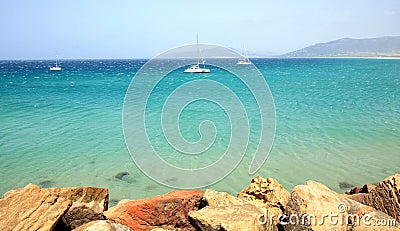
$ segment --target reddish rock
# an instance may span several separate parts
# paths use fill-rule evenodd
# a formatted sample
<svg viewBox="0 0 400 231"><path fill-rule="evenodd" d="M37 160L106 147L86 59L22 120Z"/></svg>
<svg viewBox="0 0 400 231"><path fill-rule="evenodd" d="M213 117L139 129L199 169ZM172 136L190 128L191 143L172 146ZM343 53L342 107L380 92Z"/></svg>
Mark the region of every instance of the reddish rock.
<svg viewBox="0 0 400 231"><path fill-rule="evenodd" d="M127 226L134 230L151 230L155 228L176 229L195 230L188 220L188 212L194 210L198 210L199 205L204 192L200 190L176 190L160 196L138 200L124 201L104 212L105 216L110 220Z"/></svg>

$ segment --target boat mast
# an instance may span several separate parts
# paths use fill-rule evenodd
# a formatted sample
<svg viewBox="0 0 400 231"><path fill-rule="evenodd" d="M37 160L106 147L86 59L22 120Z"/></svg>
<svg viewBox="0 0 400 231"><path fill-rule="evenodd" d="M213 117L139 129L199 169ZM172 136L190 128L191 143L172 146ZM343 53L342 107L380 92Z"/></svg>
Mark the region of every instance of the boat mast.
<svg viewBox="0 0 400 231"><path fill-rule="evenodd" d="M244 57L246 62L250 62L249 58L248 57L246 48L244 43L243 42L244 53Z"/></svg>
<svg viewBox="0 0 400 231"><path fill-rule="evenodd" d="M245 60L246 62L247 60L247 54L244 42L243 44L243 57Z"/></svg>
<svg viewBox="0 0 400 231"><path fill-rule="evenodd" d="M198 36L198 32L197 34L197 53L198 61L197 65L201 64L200 63L200 54L199 45Z"/></svg>
<svg viewBox="0 0 400 231"><path fill-rule="evenodd" d="M203 69L205 66L205 61L203 57L202 56L201 49L199 48L198 37L198 32L197 35L197 44L198 48L197 46L198 52L198 65L200 62L199 63L200 57L203 65Z"/></svg>

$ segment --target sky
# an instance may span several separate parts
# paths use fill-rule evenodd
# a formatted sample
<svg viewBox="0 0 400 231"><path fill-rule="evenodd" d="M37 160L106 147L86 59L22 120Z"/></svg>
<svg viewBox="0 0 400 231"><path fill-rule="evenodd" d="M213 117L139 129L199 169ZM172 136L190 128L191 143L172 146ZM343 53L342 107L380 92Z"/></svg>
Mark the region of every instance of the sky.
<svg viewBox="0 0 400 231"><path fill-rule="evenodd" d="M224 0L182 1L168 0L164 1L146 0L103 0L44 0L40 1L22 0L0 0L0 59L53 59L57 53L61 59L115 59L150 58L169 49L182 45L195 43L198 32L200 42L220 45L241 50L244 43L249 52L271 52L275 54L282 54L303 48L317 43L326 42L346 37L355 38L368 38L384 36L400 36L400 0L290 0L274 1L266 0L244 1Z"/></svg>

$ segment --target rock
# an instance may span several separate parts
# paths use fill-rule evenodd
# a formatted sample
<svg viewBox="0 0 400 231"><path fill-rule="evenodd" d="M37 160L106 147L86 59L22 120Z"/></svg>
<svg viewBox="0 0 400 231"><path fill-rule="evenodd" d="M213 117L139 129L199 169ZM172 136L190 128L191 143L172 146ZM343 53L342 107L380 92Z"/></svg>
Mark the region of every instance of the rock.
<svg viewBox="0 0 400 231"><path fill-rule="evenodd" d="M84 205L91 209L100 213L107 207L108 199L108 190L101 188L80 187L72 188L43 188L29 183L26 187L8 192L0 200L0 230L53 230L58 225L62 227L62 222L59 222L63 216L73 209Z"/></svg>
<svg viewBox="0 0 400 231"><path fill-rule="evenodd" d="M119 172L119 173L115 175L115 179L116 178L120 180L123 180L121 179L125 176L128 176L130 174L127 172Z"/></svg>
<svg viewBox="0 0 400 231"><path fill-rule="evenodd" d="M216 230L263 230L264 227L258 223L258 219L262 212L252 203L234 197L226 193L212 190L206 190L203 196L203 200L206 206L198 211L189 211L189 218L197 230L205 230L209 231Z"/></svg>
<svg viewBox="0 0 400 231"><path fill-rule="evenodd" d="M357 202L362 203L366 194L364 193L358 193L356 194L346 195L346 197L352 200L357 201Z"/></svg>
<svg viewBox="0 0 400 231"><path fill-rule="evenodd" d="M101 220L105 220L105 216L101 213L97 212L90 208L84 205L85 206L76 207L68 210L68 212L62 217L62 221L67 229L70 230L74 229L84 224L92 221Z"/></svg>
<svg viewBox="0 0 400 231"><path fill-rule="evenodd" d="M351 195L361 193L368 193L372 191L372 190L376 188L376 186L371 184L366 184L362 187L357 187L353 188L348 192L346 192L346 194Z"/></svg>
<svg viewBox="0 0 400 231"><path fill-rule="evenodd" d="M188 219L188 213L192 210L197 210L200 204L200 200L204 192L200 190L175 190L177 191L172 191L164 195L139 200L121 201L115 206L104 212L105 216L110 220L127 226L134 230L150 230L156 228L174 229L195 230L189 222Z"/></svg>
<svg viewBox="0 0 400 231"><path fill-rule="evenodd" d="M349 192L345 192L345 194L351 195L361 193L362 189L361 187L356 187L352 188Z"/></svg>
<svg viewBox="0 0 400 231"><path fill-rule="evenodd" d="M378 219L394 219L387 215L370 207L350 199L345 195L334 192L327 187L315 181L308 181L303 185L299 185L294 188L287 209L291 213L285 213L286 217L282 221L287 223L284 230L301 230L305 229L320 230L346 230L351 228L353 230L365 230L375 226ZM380 230L393 230L398 227L380 226ZM363 219L368 221L363 223ZM332 223L330 220L332 217Z"/></svg>
<svg viewBox="0 0 400 231"><path fill-rule="evenodd" d="M355 187L353 184L346 182L339 182L339 188L342 189L347 189Z"/></svg>
<svg viewBox="0 0 400 231"><path fill-rule="evenodd" d="M253 178L249 186L241 191L238 195L238 198L243 199L241 200L252 202L262 211L264 207L270 211L268 212L279 213L283 213L288 202L290 197L290 193L276 180L272 178L267 178L265 179L259 176Z"/></svg>
<svg viewBox="0 0 400 231"><path fill-rule="evenodd" d="M109 198L108 189L104 188L82 187L77 187L73 188L58 188L50 189L62 197L67 198L73 202L71 206L61 219L57 227L59 228L62 227L68 229L72 229L77 227L85 223L89 222L93 220L104 219L104 216L101 214L108 208L108 204Z"/></svg>
<svg viewBox="0 0 400 231"><path fill-rule="evenodd" d="M248 205L238 206L234 206L231 208L213 208L207 207L197 211L191 211L189 214L191 220L192 218L196 230L201 230L214 231L224 230L231 231L235 230L239 231L244 230L257 230L257 226L261 231L261 225L258 224L257 219L261 212L253 206L249 204Z"/></svg>
<svg viewBox="0 0 400 231"><path fill-rule="evenodd" d="M30 184L21 189L14 190L5 194L3 198L0 201L0 230L53 230L58 221L67 211L72 204L72 201L68 200L58 200L58 196L53 194L47 189L43 189L38 186Z"/></svg>
<svg viewBox="0 0 400 231"><path fill-rule="evenodd" d="M236 205L240 206L247 203L243 200L228 194L227 192L220 192L213 190L208 190L210 189L206 190L202 198L202 203L204 206L208 206L214 208L219 207L223 207L236 206Z"/></svg>
<svg viewBox="0 0 400 231"><path fill-rule="evenodd" d="M72 230L74 231L132 231L130 228L124 225L105 220L99 220L95 221L92 221L81 226L75 229Z"/></svg>
<svg viewBox="0 0 400 231"><path fill-rule="evenodd" d="M375 189L376 187L376 185L368 184L366 184L362 187L361 192L362 193L369 193Z"/></svg>
<svg viewBox="0 0 400 231"><path fill-rule="evenodd" d="M47 180L39 182L39 186L43 188L47 188L51 187L54 183L54 182L50 180Z"/></svg>
<svg viewBox="0 0 400 231"><path fill-rule="evenodd" d="M362 187L356 187L352 189L348 192L345 192L347 198L351 199L360 203L363 203L364 198L367 192L368 193L372 191L372 190L376 188L376 186L371 184L366 184Z"/></svg>
<svg viewBox="0 0 400 231"><path fill-rule="evenodd" d="M373 207L378 210L383 212L395 218L400 223L400 174L396 174L387 178L382 181L375 187L368 190L370 190L364 197L362 203L369 206Z"/></svg>
<svg viewBox="0 0 400 231"><path fill-rule="evenodd" d="M155 228L150 231L176 231L176 229L169 229L159 228Z"/></svg>

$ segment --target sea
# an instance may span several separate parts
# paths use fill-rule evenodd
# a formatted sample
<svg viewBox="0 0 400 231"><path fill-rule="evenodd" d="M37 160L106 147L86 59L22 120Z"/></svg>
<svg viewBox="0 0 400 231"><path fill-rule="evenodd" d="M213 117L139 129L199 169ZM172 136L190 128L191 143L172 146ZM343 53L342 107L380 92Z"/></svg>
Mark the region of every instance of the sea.
<svg viewBox="0 0 400 231"><path fill-rule="evenodd" d="M141 171L132 158L125 143L122 116L125 95L132 80L147 60L61 60L62 71L49 71L52 60L2 60L0 67L0 195L10 190L22 187L30 183L46 187L61 187L84 186L105 187L109 189L111 206L123 199L136 199L163 194L174 189L156 182ZM308 180L314 180L326 185L334 191L342 193L355 186L361 186L366 183L376 183L388 176L400 172L400 59L336 58L298 58L294 59L268 58L251 60L261 73L269 87L276 110L276 128L273 144L266 161L255 174L250 175L247 169L252 156L245 156L239 166L221 180L206 187L235 195L249 184L255 175L275 178L288 190ZM183 136L193 142L200 137L199 124L210 117L217 129L221 128L221 139L217 139L218 147L203 157L197 157L194 164L190 159L179 157L179 152L170 151L171 146L161 143L169 140L156 138L163 135L160 126L160 109L148 114L147 131L154 141L155 150L162 152L166 160L182 167L207 165L219 158L220 152L229 146L229 117L215 104L207 106L207 102L198 102L198 106L190 104L180 117ZM212 72L208 74L187 74L178 81L162 81L160 87L154 88L155 94L149 98L149 105L161 109L169 92L183 82L205 78L221 82L224 86L239 92L243 85L228 72ZM252 106L247 107L249 94L240 94L250 115ZM258 126L250 126L250 134L257 134ZM250 140L248 150L256 149Z"/></svg>

